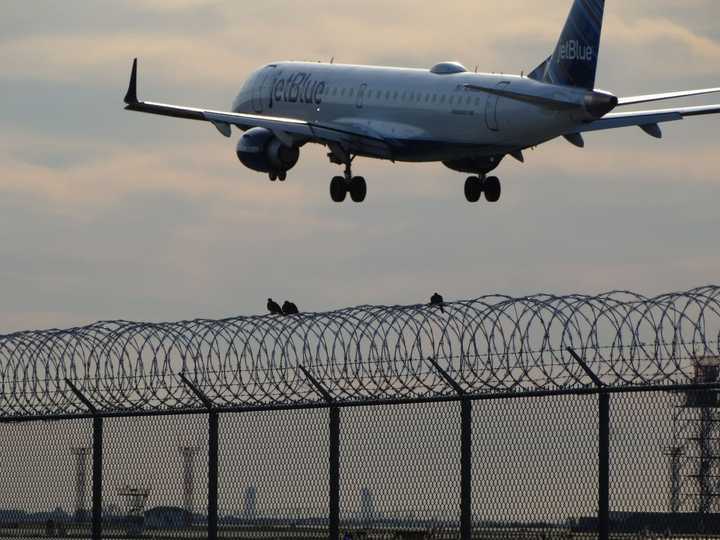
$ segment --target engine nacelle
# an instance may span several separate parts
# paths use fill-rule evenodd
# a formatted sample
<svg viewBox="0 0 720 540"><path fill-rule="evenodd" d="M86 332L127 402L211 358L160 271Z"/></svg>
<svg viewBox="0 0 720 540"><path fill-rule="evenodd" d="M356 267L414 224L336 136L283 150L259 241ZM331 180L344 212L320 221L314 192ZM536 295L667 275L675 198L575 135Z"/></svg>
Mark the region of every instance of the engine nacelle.
<svg viewBox="0 0 720 540"><path fill-rule="evenodd" d="M259 172L270 173L279 173L288 171L296 165L299 159L299 146L288 147L269 130L261 127L256 127L245 132L238 142L236 152L239 159L246 167Z"/></svg>

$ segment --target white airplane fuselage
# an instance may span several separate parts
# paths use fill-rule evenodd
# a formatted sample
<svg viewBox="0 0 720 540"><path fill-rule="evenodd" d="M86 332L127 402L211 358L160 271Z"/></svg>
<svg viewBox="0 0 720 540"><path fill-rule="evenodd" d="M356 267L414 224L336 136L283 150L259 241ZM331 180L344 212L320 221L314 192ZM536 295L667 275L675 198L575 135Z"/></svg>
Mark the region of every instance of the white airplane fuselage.
<svg viewBox="0 0 720 540"><path fill-rule="evenodd" d="M342 175L330 179L330 198L335 202L363 202L368 192L365 177L353 175L353 161L357 155L392 161L441 162L450 169L471 175L465 179L464 194L467 202L499 202L502 190L499 177L489 175L507 155L524 162L523 150L562 137L575 147L585 147L583 133L634 127L657 139L663 136L660 124L696 116L720 114L720 104L617 113L616 108L720 92L720 87L620 97L595 89L606 0L567 0L573 5L552 54L525 76L471 72L456 62L443 62L428 69L419 69L304 62L281 62L264 65L245 81L229 112L140 100L137 93L137 58L133 62L129 84L124 100L127 110L210 123L225 137L231 137L235 128L243 132L236 144L236 156L247 169L268 175L269 181L283 181L300 160L302 147L309 143L326 146L330 163L345 166Z"/></svg>
<svg viewBox="0 0 720 540"><path fill-rule="evenodd" d="M467 91L465 85L478 85L565 98L581 99L587 92L579 89L544 84L522 76L465 72L438 74L428 70L399 68L296 62L282 62L267 65L250 76L232 105L233 112L292 118L358 131L393 142L397 149L394 158L399 161L429 162L462 159L467 157L499 155L538 144L558 136L585 118L576 109L572 112L555 110L482 92Z"/></svg>

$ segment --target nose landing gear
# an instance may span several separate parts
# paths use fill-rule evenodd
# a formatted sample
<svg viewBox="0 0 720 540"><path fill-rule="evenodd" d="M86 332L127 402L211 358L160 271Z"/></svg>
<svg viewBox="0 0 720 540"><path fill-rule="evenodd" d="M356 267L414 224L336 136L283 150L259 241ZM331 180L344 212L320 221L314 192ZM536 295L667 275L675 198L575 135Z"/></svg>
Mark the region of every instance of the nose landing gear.
<svg viewBox="0 0 720 540"><path fill-rule="evenodd" d="M464 189L466 200L471 203L475 203L479 201L480 197L484 193L487 201L493 203L497 202L500 198L501 194L501 183L499 179L493 176L489 177L481 176L472 176L467 178Z"/></svg>

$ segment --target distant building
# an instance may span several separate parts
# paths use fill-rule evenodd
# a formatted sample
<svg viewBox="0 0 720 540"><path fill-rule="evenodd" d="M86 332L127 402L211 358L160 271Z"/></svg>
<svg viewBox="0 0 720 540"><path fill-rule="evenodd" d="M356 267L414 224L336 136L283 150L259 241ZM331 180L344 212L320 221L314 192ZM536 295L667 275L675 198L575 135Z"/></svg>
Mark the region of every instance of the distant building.
<svg viewBox="0 0 720 540"><path fill-rule="evenodd" d="M243 517L250 521L254 521L257 517L257 490L255 486L251 485L246 488L245 493L244 504Z"/></svg>
<svg viewBox="0 0 720 540"><path fill-rule="evenodd" d="M610 529L615 534L634 534L643 533L683 535L701 535L720 531L720 514L678 513L650 513L612 512L610 518ZM595 516L579 519L573 529L577 532L598 531L598 520Z"/></svg>

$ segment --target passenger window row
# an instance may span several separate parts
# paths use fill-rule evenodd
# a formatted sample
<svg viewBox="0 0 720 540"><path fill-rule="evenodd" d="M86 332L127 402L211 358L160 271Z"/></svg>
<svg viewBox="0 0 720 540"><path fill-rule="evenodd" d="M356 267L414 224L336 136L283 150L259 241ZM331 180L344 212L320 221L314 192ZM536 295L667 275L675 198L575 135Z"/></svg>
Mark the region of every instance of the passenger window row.
<svg viewBox="0 0 720 540"><path fill-rule="evenodd" d="M412 91L384 90L368 89L365 90L363 98L367 103L382 101L389 102L419 103L436 104L463 105L480 107L481 102L481 98L463 94L448 94L426 93ZM355 88L340 88L335 86L333 87L327 87L321 95L335 97L355 97ZM356 92L359 96L360 91Z"/></svg>

